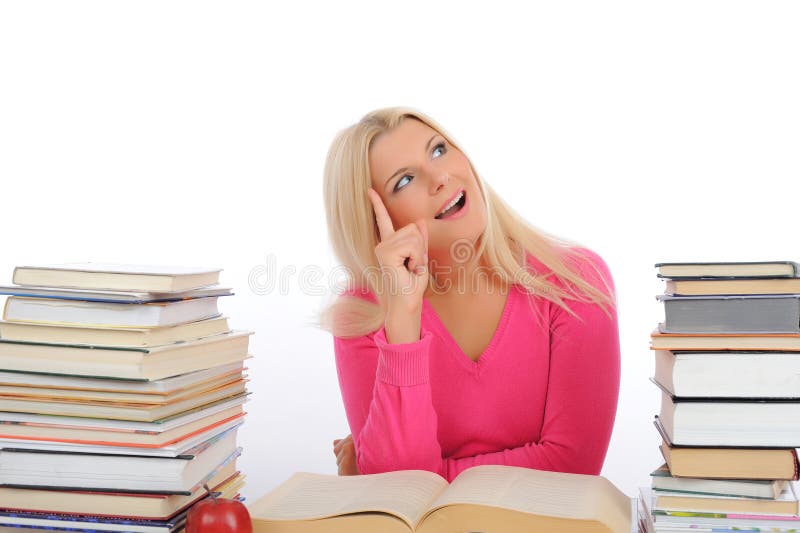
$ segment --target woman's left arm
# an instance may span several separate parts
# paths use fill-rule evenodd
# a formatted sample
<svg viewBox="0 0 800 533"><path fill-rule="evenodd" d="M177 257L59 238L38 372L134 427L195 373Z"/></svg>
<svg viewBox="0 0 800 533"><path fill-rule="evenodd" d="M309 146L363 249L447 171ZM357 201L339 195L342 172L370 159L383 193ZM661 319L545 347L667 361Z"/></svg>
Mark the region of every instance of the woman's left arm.
<svg viewBox="0 0 800 533"><path fill-rule="evenodd" d="M557 305L552 306L549 378L543 425L538 439L518 447L469 457L445 458L447 479L452 479L469 467L486 464L499 464L573 473L600 474L612 432L618 400L620 377L620 351L617 313L615 308L607 308L608 314L598 305L570 300L567 305L581 318L574 317ZM591 254L592 261L607 282L613 294L614 287L608 268L598 256ZM593 269L581 268L585 278L599 288L597 274Z"/></svg>

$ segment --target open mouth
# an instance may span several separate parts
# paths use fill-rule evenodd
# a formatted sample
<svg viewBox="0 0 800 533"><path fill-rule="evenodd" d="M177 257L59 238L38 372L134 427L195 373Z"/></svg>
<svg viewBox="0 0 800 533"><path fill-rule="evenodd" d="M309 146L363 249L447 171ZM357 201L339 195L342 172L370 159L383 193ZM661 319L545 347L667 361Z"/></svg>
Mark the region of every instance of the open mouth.
<svg viewBox="0 0 800 533"><path fill-rule="evenodd" d="M455 203L441 213L435 216L435 218L440 220L450 217L458 212L462 209L466 202L466 191L462 191L459 197Z"/></svg>

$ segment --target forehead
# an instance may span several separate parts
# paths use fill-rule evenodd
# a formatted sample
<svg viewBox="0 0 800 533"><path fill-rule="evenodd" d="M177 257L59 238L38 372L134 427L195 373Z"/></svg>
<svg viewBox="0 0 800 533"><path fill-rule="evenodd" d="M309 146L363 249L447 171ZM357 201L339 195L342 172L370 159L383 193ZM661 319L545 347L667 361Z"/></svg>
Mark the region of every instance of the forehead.
<svg viewBox="0 0 800 533"><path fill-rule="evenodd" d="M412 118L406 118L398 126L391 130L380 134L374 138L369 151L369 160L370 172L373 183L381 184L397 170L403 167L413 165L418 158L425 156L425 146L432 136L437 135L437 131L420 121Z"/></svg>

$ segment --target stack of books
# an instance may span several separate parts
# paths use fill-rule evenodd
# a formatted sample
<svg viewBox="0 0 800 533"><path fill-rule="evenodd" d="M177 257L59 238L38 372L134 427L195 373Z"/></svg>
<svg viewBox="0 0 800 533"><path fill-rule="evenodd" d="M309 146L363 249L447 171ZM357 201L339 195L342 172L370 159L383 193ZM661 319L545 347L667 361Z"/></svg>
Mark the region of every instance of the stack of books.
<svg viewBox="0 0 800 533"><path fill-rule="evenodd" d="M800 531L800 509L798 505L798 461L795 447L800 446L800 265L792 262L762 262L756 263L657 263L659 277L666 279L666 292L657 298L664 304L665 319L652 334L652 347L656 357L654 382L661 390L661 410L654 422L663 439L661 450L666 463L651 474L651 487L641 489L640 510L643 525L648 532L743 531Z"/></svg>
<svg viewBox="0 0 800 533"><path fill-rule="evenodd" d="M231 289L218 286L219 269L207 269L91 264L16 267L12 285L0 287L0 294L8 295L0 324L0 526L68 530L170 532L181 530L190 507L210 495L205 487L231 499L237 497L244 478L235 466L241 451L236 442L247 394L245 364L251 332L231 330L216 306L218 297L232 295Z"/></svg>

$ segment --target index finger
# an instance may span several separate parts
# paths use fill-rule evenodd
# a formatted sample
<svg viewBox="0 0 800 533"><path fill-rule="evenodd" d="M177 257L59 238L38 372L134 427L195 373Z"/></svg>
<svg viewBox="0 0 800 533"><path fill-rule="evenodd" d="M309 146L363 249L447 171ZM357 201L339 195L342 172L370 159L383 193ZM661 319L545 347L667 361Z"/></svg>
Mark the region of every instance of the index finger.
<svg viewBox="0 0 800 533"><path fill-rule="evenodd" d="M381 241L382 241L391 236L395 231L390 217L378 193L372 188L368 189L368 195L373 205L375 213L376 220L378 227Z"/></svg>
<svg viewBox="0 0 800 533"><path fill-rule="evenodd" d="M423 218L416 221L418 227L423 238L424 248L425 253L427 256L428 248L428 231L427 224L426 220Z"/></svg>

